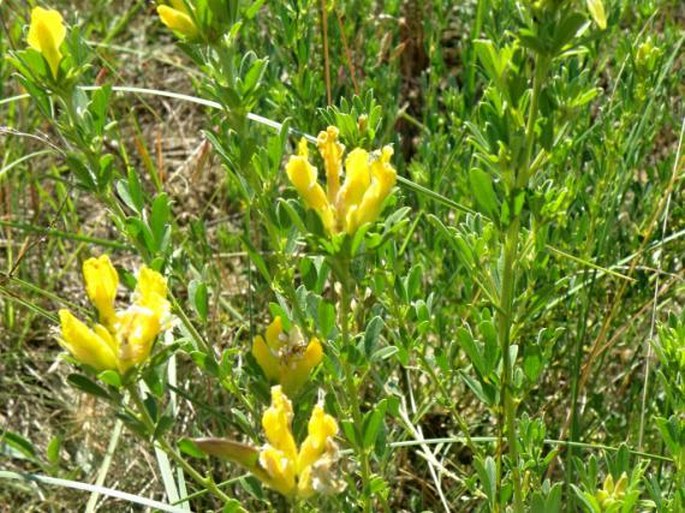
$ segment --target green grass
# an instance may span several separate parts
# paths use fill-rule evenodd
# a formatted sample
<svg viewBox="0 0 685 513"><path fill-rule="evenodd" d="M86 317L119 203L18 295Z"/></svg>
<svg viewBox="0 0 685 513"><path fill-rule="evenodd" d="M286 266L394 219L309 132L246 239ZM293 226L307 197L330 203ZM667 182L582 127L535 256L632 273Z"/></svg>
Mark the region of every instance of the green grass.
<svg viewBox="0 0 685 513"><path fill-rule="evenodd" d="M683 290L683 167L685 10L678 0L603 0L609 26L600 31L584 2L514 2L505 0L454 2L240 2L237 15L203 31L236 29L234 39L180 43L147 2L55 2L73 37L62 49L73 57L74 82L29 90L10 60L25 48L31 10L21 1L0 3L0 475L0 504L21 505L21 511L154 511L146 499L182 508L184 496L193 511L239 511L227 497L249 511L607 511L685 511L685 393ZM180 440L212 436L263 446L262 414L269 405L269 384L249 349L276 314L322 340L325 357L294 402L294 436L301 441L318 394L340 427L342 493L289 502L233 463L179 451ZM132 272L144 262L167 276L175 323L156 343L152 361L140 369L147 405L136 405L137 386L119 390L59 355L57 309L68 308L85 320L93 315L79 273L85 258L109 253L126 288L133 287ZM315 213L305 207L283 170L301 135L314 137L330 123L339 126L347 150L393 145L397 184L379 219L351 251L349 242L335 255ZM609 473L617 483L625 471L629 483L614 507L596 500ZM562 48L543 52L536 47L561 37L564 19L575 26ZM103 127L82 115L101 94ZM92 387L74 373L100 383L110 399L94 397ZM149 431L162 416L169 418L165 433ZM111 176L102 172L102 155L111 155ZM189 465L213 481L198 484ZM323 176L323 166L310 143L311 158ZM322 29L322 5L327 5L326 32ZM109 97L98 87L113 85Z"/></svg>

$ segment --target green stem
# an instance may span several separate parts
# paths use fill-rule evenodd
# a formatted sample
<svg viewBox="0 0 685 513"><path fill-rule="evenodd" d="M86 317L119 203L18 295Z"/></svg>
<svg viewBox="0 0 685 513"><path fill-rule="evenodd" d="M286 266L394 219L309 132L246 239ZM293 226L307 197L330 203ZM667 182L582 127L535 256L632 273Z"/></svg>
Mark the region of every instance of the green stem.
<svg viewBox="0 0 685 513"><path fill-rule="evenodd" d="M514 513L523 513L524 506L521 476L519 467L516 426L516 413L517 407L513 389L512 378L514 363L511 358L510 352L516 277L515 267L518 256L520 221L519 213L515 209L515 199L519 191L526 188L531 175L530 168L535 139L535 128L538 116L540 94L549 63L548 57L537 54L535 61L535 71L527 121L525 131L525 151L518 167L507 199L512 217L505 233L503 243L503 264L499 298L498 329L498 337L503 360L503 368L500 399L500 407L504 422L500 422L500 430L498 447L497 484L501 495L503 441L502 430L506 430L507 440L512 469L512 480L514 495Z"/></svg>
<svg viewBox="0 0 685 513"><path fill-rule="evenodd" d="M363 512L368 513L372 511L372 504L370 490L370 478L371 474L368 450L363 445L363 418L360 401L360 390L355 375L355 370L349 359L349 352L351 344L349 325L351 295L350 294L351 283L348 259L341 258L338 263L339 278L341 282L341 295L340 300L341 306L342 356L341 360L343 368L346 390L350 398L350 408L356 437L355 448L360 465L363 488Z"/></svg>
<svg viewBox="0 0 685 513"><path fill-rule="evenodd" d="M161 438L155 441L162 450L192 478L197 483L225 503L229 503L232 499L222 491L219 488L210 477L204 477L191 465L165 440ZM135 383L127 387L142 421L145 425L149 433L154 433L155 428L155 424L153 420L150 416L145 406Z"/></svg>
<svg viewBox="0 0 685 513"><path fill-rule="evenodd" d="M500 299L500 311L498 322L498 334L503 360L503 371L501 387L501 396L503 412L513 476L514 500L514 512L523 513L523 502L521 486L521 480L518 463L518 457L516 427L516 406L512 388L512 364L510 350L511 329L513 322L513 304L515 284L514 266L516 262L520 222L517 216L511 223L505 235L504 246L504 257ZM500 432L500 446L498 450L500 472L499 477L501 487L501 460L503 449L501 431Z"/></svg>

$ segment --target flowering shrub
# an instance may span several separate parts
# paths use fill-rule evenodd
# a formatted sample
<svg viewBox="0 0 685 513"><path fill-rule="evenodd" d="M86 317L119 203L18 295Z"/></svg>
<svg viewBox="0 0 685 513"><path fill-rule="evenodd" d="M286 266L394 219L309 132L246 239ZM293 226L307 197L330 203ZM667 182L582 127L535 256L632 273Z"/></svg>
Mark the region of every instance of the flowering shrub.
<svg viewBox="0 0 685 513"><path fill-rule="evenodd" d="M681 12L674 1L616 2L597 0L427 2L204 0L37 5L11 1L1 4L0 129L0 357L1 480L18 480L19 486L0 487L0 504L20 504L23 510L113 510L339 513L429 511L503 513L685 511L685 317L682 313L682 150L684 145ZM93 309L78 305L84 291Z"/></svg>

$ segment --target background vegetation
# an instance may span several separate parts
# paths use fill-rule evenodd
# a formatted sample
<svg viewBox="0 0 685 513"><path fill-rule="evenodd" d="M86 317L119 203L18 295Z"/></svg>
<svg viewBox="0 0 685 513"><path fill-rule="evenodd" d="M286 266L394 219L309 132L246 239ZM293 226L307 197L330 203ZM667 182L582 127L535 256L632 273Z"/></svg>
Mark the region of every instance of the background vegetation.
<svg viewBox="0 0 685 513"><path fill-rule="evenodd" d="M302 434L319 389L326 391L326 409L341 422L346 492L296 505L304 511L503 511L521 489L526 511L682 511L685 506L685 319L682 309L685 222L682 177L684 4L678 0L605 0L607 29L598 27L584 2L445 1L241 2L230 19L231 39L214 61L201 44L182 42L160 22L153 5L144 1L54 2L49 7L59 10L80 42L78 86L116 86L99 101L92 90L60 103L58 94L31 90L7 57L0 60L0 510L83 511L91 494L27 475L97 484L166 503L190 504L193 511L231 510L208 492L180 502L180 498L202 490L140 436L110 400L97 397L88 382L73 378L74 365L58 357L56 310L66 305L86 312L79 264L90 256L110 253L123 278L142 261L165 269L179 323L158 345L169 348L145 371L155 408L169 417L166 441L214 435L262 445L260 418L269 401L269 387L250 353L253 338L277 315L300 321L325 341L325 358L296 403L295 433ZM315 234L317 219L300 204L282 169L302 133L315 135L329 124L338 125L347 148L394 145L398 184L377 227L368 232L351 265L352 312L342 311L340 279ZM233 464L184 455L249 511L284 511L293 506ZM0 54L24 50L31 8L22 1L0 1ZM93 496L90 511L139 511L130 498ZM358 396L365 425L345 429L350 394ZM502 431L507 408L503 395L510 394L516 428ZM355 365L352 387L341 384L341 360ZM504 332L516 349L511 368L500 348ZM507 246L516 257L507 303ZM343 347L341 324L350 322L352 343ZM516 452L501 437L517 433ZM569 12L578 15L571 30L563 23ZM564 37L558 49L536 47ZM364 453L369 458L371 475L362 475ZM217 102L218 108L197 103L193 97ZM536 95L535 76L545 70ZM522 181L520 170L535 170Z"/></svg>

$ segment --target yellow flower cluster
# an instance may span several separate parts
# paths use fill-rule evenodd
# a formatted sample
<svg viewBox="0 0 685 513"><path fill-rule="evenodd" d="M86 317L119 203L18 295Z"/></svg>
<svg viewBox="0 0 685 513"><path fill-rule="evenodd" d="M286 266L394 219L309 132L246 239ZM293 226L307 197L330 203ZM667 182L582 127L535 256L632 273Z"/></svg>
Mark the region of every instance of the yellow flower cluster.
<svg viewBox="0 0 685 513"><path fill-rule="evenodd" d="M160 5L156 8L162 22L170 29L188 38L192 39L198 35L198 29L191 16L191 13L183 0L170 0L170 5Z"/></svg>
<svg viewBox="0 0 685 513"><path fill-rule="evenodd" d="M383 203L396 182L396 171L389 162L394 150L389 146L385 146L378 152L369 153L363 149L356 148L350 152L345 160L345 179L341 186L341 181L344 147L338 140L339 131L335 126L329 126L326 131L322 131L317 137L317 146L323 159L326 176L326 190L317 182L317 169L309 162L306 141L301 140L297 156L291 156L286 165L286 172L291 182L306 204L317 212L327 232L332 235L342 232L352 235L362 225L377 219Z"/></svg>
<svg viewBox="0 0 685 513"><path fill-rule="evenodd" d="M107 254L97 258L90 258L83 263L83 273L87 295L99 313L99 321L92 329L75 317L69 310L63 309L59 311L61 326L61 343L76 359L98 371L113 370L124 373L133 366L144 362L149 357L155 337L168 326L170 306L167 300L167 287L165 279L159 273L144 266L139 270L137 285L133 295L133 303L127 310L115 311L114 303L119 282L118 275Z"/></svg>
<svg viewBox="0 0 685 513"><path fill-rule="evenodd" d="M337 479L334 472L339 458L339 448L333 439L338 432L338 426L334 418L325 413L321 404L315 406L308 424L308 435L298 450L292 432L291 424L293 416L292 404L279 385L271 388L271 406L263 413L262 424L268 442L259 453L259 464L263 471L258 474L265 484L286 496L307 498L315 492L327 494L341 492L345 485Z"/></svg>
<svg viewBox="0 0 685 513"><path fill-rule="evenodd" d="M307 345L298 327L293 327L288 335L284 332L281 317L277 316L267 328L263 337L259 335L253 339L252 353L267 378L272 382L279 383L287 395L295 396L302 386L307 380L312 369L321 362L323 355L322 345L316 337L312 337Z"/></svg>
<svg viewBox="0 0 685 513"><path fill-rule="evenodd" d="M59 66L63 56L59 49L63 42L66 36L66 29L61 14L55 10L49 10L38 7L34 7L31 13L31 21L27 38L27 41L30 47L41 53L48 64L52 73L53 77L57 77Z"/></svg>
<svg viewBox="0 0 685 513"><path fill-rule="evenodd" d="M596 494L596 497L599 503L602 508L608 508L616 504L620 504L624 497L629 481L627 473L623 472L618 481L615 484L612 474L609 473L604 480L602 489L598 490Z"/></svg>

